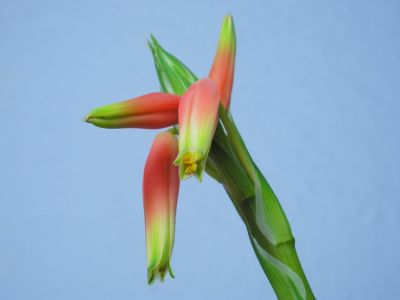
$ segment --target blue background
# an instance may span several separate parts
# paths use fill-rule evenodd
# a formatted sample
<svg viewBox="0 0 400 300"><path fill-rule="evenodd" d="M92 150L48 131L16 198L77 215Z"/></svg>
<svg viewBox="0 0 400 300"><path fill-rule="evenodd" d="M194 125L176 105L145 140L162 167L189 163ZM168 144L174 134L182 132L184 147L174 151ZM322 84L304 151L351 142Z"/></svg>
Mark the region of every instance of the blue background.
<svg viewBox="0 0 400 300"><path fill-rule="evenodd" d="M221 21L227 11L234 15L238 39L237 65L232 104L232 112L254 158L278 195L292 225L300 258L316 296L321 299L395 299L400 294L400 175L399 88L400 84L400 6L398 1L214 1L88 1L0 1L0 152L0 299L274 299L274 294L255 257L240 219L222 188L207 177L201 185L193 180L183 182L178 210L175 248L172 263L176 278L147 287L141 185L144 162L155 132L143 130L103 130L81 122L81 118L92 108L160 89L146 40L152 32L164 47L181 59L199 76L206 76L214 55Z"/></svg>

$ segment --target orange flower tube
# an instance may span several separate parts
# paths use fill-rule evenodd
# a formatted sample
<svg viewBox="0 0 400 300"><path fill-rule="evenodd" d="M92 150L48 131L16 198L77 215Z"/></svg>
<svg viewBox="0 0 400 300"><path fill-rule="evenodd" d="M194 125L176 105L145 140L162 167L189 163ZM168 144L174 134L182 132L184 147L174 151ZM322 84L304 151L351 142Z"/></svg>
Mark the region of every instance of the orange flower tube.
<svg viewBox="0 0 400 300"><path fill-rule="evenodd" d="M163 280L167 271L174 277L170 266L170 260L172 253L174 242L176 209L179 190L179 182L178 169L173 162L178 153L178 143L176 138L171 132L162 132L157 135L153 143L145 165L143 181L143 198L145 218L146 242L146 249L148 273L148 283L150 284L158 277Z"/></svg>
<svg viewBox="0 0 400 300"><path fill-rule="evenodd" d="M179 154L175 162L179 167L179 175L182 180L194 174L201 181L204 170L206 161L217 124L218 119L219 95L217 86L211 79L205 78L191 85L182 97L179 107Z"/></svg>
<svg viewBox="0 0 400 300"><path fill-rule="evenodd" d="M115 103L97 108L93 110L86 116L84 120L96 126L104 128L137 128L154 129L167 127L178 123L178 109L180 97L175 95L164 93L151 93L139 97L124 101Z"/></svg>
<svg viewBox="0 0 400 300"><path fill-rule="evenodd" d="M217 51L215 56L214 61L209 74L209 78L215 81L218 87L221 97L221 102L227 110L229 106L233 84L236 50L236 38L234 24L232 16L226 15L223 21L221 28Z"/></svg>

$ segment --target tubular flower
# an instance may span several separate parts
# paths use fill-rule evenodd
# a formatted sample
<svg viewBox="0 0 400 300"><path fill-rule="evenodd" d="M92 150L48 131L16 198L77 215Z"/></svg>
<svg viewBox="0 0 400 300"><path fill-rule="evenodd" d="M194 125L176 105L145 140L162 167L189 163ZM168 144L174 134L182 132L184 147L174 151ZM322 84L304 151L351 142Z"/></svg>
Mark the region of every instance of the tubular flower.
<svg viewBox="0 0 400 300"><path fill-rule="evenodd" d="M221 97L221 102L226 109L229 107L233 83L236 49L236 38L234 24L232 16L226 15L223 21L221 28L217 51L215 56L214 61L209 74L209 78L215 81L218 87Z"/></svg>
<svg viewBox="0 0 400 300"><path fill-rule="evenodd" d="M189 87L189 88L182 97L179 107L179 153L175 162L179 167L179 175L182 180L194 174L201 181L205 166L206 161L218 120L218 114L219 98L218 89L215 83L210 79L206 78L198 81Z"/></svg>
<svg viewBox="0 0 400 300"><path fill-rule="evenodd" d="M157 135L154 141L145 165L143 181L143 197L145 217L146 239L146 249L148 273L148 284L152 283L158 276L162 281L167 271L174 277L170 266L170 260L172 253L174 242L176 209L179 190L179 183L178 168L172 164L178 152L178 145L176 137L171 132L164 132Z"/></svg>
<svg viewBox="0 0 400 300"><path fill-rule="evenodd" d="M124 101L115 103L97 108L88 113L84 120L96 126L104 128L142 128L151 129L162 128L173 125L178 124L178 110L180 97L175 95L164 93L151 93L139 97Z"/></svg>

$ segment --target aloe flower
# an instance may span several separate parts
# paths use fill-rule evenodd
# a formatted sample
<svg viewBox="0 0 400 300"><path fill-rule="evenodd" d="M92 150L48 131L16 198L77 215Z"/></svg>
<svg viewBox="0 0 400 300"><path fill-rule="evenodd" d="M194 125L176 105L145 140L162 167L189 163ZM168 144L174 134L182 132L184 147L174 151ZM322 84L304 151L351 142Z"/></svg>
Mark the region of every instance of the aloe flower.
<svg viewBox="0 0 400 300"><path fill-rule="evenodd" d="M162 93L154 93L94 109L85 117L85 121L104 128L160 128L172 126L169 130L158 134L153 143L145 165L143 181L143 197L145 216L148 282L152 283L157 278L163 279L168 271L173 278L170 262L174 243L176 208L180 181L193 175L201 182L204 171L223 186L246 227L251 244L258 260L279 299L298 299L311 300L315 298L300 262L295 246L295 242L289 222L277 197L251 156L229 110L233 82L236 50L236 40L234 24L231 15L226 15L223 21L216 53L208 78L199 80L189 68L174 56L163 49L152 35L149 42Z"/></svg>
<svg viewBox="0 0 400 300"><path fill-rule="evenodd" d="M171 132L163 132L158 134L155 138L146 162L143 179L143 198L145 217L146 239L146 248L148 272L148 282L151 283L158 277L163 280L167 270L173 278L170 262L174 243L176 209L179 190L179 185L178 168L172 164L178 152L178 145L176 137Z"/></svg>
<svg viewBox="0 0 400 300"><path fill-rule="evenodd" d="M234 24L233 19L230 15L226 15L224 19L221 28L217 51L215 56L214 61L209 74L209 78L215 81L218 87L221 97L221 102L225 108L229 107L233 83L236 49L236 38Z"/></svg>
<svg viewBox="0 0 400 300"><path fill-rule="evenodd" d="M182 97L179 107L179 154L175 162L179 167L179 175L181 179L185 179L193 174L201 181L205 166L206 161L218 120L219 96L216 84L211 80L207 78L198 81L191 86Z"/></svg>
<svg viewBox="0 0 400 300"><path fill-rule="evenodd" d="M162 128L177 124L178 120L178 109L180 97L175 95L164 93L151 93L139 97L124 101L115 103L97 108L88 113L84 120L96 126L106 128L142 128L151 129Z"/></svg>

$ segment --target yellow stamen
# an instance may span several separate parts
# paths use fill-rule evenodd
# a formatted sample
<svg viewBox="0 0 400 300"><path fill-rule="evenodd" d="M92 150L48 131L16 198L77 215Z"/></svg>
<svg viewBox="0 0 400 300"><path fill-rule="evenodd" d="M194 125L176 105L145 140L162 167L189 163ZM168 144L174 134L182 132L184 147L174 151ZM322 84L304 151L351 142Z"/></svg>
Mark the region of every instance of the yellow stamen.
<svg viewBox="0 0 400 300"><path fill-rule="evenodd" d="M198 165L195 163L189 166L185 166L185 174L188 175L195 173L196 169L197 171Z"/></svg>
<svg viewBox="0 0 400 300"><path fill-rule="evenodd" d="M182 161L184 165L184 171L186 175L189 175L195 173L198 168L198 165L202 157L201 153L197 152L189 152L185 153L182 159Z"/></svg>

